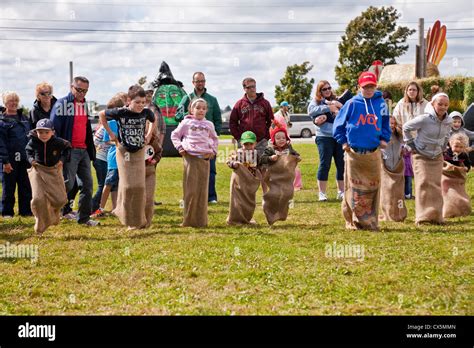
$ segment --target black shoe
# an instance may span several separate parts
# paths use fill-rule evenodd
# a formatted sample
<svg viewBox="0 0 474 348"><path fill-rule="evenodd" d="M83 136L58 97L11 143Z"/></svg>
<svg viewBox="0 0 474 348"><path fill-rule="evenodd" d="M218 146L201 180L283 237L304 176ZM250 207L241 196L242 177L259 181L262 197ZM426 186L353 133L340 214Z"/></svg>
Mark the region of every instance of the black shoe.
<svg viewBox="0 0 474 348"><path fill-rule="evenodd" d="M154 201L154 205L157 206L162 205L162 202L156 201Z"/></svg>

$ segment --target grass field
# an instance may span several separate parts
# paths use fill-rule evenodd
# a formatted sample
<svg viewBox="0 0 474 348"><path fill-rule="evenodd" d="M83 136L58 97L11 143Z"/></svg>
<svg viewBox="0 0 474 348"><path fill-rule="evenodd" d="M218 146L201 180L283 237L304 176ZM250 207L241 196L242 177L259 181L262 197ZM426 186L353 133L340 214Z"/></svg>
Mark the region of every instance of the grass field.
<svg viewBox="0 0 474 348"><path fill-rule="evenodd" d="M220 204L209 207L209 227L205 229L181 228L182 212L179 206L181 196L182 163L180 158L166 158L159 164L156 197L165 203L157 208L152 228L146 230L128 231L114 217L103 218L101 228L85 228L68 221L47 230L42 240L34 236L32 218L25 219L17 218L0 222L0 245L30 245L38 248L39 255L36 261L28 258L0 258L0 315L40 314L135 314L286 315L290 314L303 315L473 315L473 244L474 216L450 220L446 226L426 226L418 229L414 224L414 201L408 201L409 216L405 223L381 223L381 232L345 231L339 203L335 198L334 169L331 170L330 202L318 203L316 187L317 153L315 144L294 144L303 157L301 164L304 189L295 193L295 201L288 220L271 228L266 224L260 202L255 217L259 225L254 227L228 227L225 223L228 207L229 180L231 172L222 162L218 164L217 186ZM472 199L474 194L473 172L469 174L468 189ZM344 255L328 253L344 247ZM224 153L230 147L219 147ZM357 249L360 254L348 253Z"/></svg>

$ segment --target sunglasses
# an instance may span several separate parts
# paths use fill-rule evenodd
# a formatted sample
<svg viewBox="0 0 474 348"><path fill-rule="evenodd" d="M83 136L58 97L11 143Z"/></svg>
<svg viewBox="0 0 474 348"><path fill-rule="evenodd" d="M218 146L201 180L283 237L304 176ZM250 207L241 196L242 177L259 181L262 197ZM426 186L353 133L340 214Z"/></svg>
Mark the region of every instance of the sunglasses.
<svg viewBox="0 0 474 348"><path fill-rule="evenodd" d="M332 89L332 87L328 87L326 88L322 88L321 90L322 92L331 91Z"/></svg>
<svg viewBox="0 0 474 348"><path fill-rule="evenodd" d="M40 92L39 95L44 96L48 96L48 97L52 96L52 93L50 92Z"/></svg>
<svg viewBox="0 0 474 348"><path fill-rule="evenodd" d="M84 94L88 92L88 89L79 88L75 86L73 86L75 90L79 93Z"/></svg>
<svg viewBox="0 0 474 348"><path fill-rule="evenodd" d="M255 89L256 87L256 85L252 85L248 86L244 86L245 89Z"/></svg>
<svg viewBox="0 0 474 348"><path fill-rule="evenodd" d="M194 83L204 83L207 81L205 80L194 80Z"/></svg>

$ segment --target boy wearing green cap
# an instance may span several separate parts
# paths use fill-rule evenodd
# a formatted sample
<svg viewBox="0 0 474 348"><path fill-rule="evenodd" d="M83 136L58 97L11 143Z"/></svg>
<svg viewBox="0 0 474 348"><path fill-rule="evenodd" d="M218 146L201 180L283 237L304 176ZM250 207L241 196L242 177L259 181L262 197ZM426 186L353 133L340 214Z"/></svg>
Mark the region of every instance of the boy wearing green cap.
<svg viewBox="0 0 474 348"><path fill-rule="evenodd" d="M257 223L253 220L253 216L256 206L256 193L260 185L262 177L258 167L259 158L256 149L257 137L252 131L247 131L241 134L240 142L243 147L236 152L232 153L227 162L227 164L233 171L231 178L230 189L230 195L229 214L227 218L227 224L232 225L253 224Z"/></svg>

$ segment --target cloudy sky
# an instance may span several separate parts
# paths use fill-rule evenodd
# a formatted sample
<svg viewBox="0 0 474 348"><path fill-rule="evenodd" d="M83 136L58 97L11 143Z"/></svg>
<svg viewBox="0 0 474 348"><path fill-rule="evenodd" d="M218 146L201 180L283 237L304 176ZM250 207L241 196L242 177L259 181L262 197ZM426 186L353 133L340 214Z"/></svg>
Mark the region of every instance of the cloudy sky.
<svg viewBox="0 0 474 348"><path fill-rule="evenodd" d="M0 0L0 91L15 90L20 94L22 104L30 108L34 98L34 86L41 81L53 83L55 96L60 97L68 93L69 61L74 61L74 74L87 76L91 82L87 99L105 103L116 92L125 90L142 76L147 76L149 81L155 77L163 60L169 64L175 77L183 82L187 91L192 92L191 80L193 71L203 71L206 75L208 91L217 97L221 106L232 105L242 96L241 80L247 76L256 77L258 89L274 104L274 90L288 65L309 61L315 66L309 75L317 80L326 79L336 85L334 71L338 56L338 43L349 21L371 6L393 5L402 15L398 24L416 28L419 16L425 18L425 30L438 18L448 27L448 52L439 67L442 75L461 75L474 76L474 2L470 0L356 1L343 0L321 1L297 0L284 1L252 0L229 1L217 0L136 0L50 0ZM398 63L414 63L414 48L417 42L417 32L409 38L410 51L398 59Z"/></svg>

